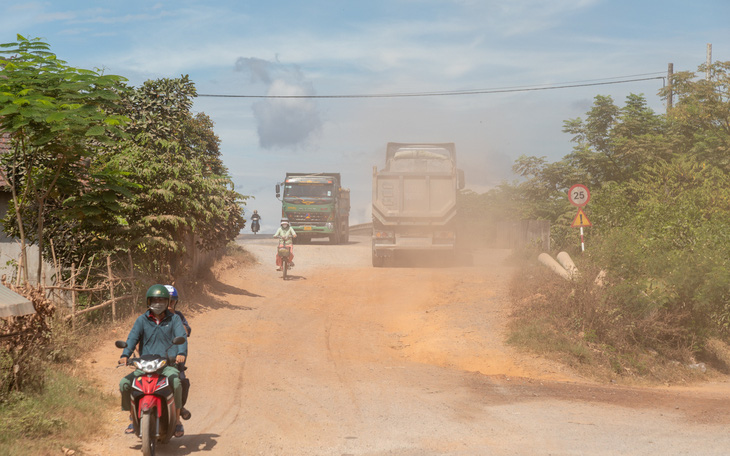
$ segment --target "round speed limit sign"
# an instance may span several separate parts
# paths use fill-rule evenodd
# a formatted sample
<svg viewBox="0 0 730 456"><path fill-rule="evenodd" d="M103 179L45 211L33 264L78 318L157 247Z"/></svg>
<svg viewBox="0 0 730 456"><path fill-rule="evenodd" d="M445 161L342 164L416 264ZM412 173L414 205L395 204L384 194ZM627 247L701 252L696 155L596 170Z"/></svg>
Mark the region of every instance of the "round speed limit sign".
<svg viewBox="0 0 730 456"><path fill-rule="evenodd" d="M570 203L576 206L580 207L586 205L590 199L590 193L585 185L580 184L576 184L571 187L568 192L569 199Z"/></svg>

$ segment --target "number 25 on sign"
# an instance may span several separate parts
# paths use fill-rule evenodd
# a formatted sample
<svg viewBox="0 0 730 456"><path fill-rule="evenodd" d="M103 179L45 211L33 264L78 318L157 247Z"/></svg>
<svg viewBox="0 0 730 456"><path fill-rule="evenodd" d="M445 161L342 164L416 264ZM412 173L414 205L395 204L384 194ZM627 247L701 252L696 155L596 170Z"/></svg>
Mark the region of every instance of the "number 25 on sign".
<svg viewBox="0 0 730 456"><path fill-rule="evenodd" d="M569 189L568 194L569 199L570 203L576 206L581 207L586 205L590 199L590 193L585 185L579 184L575 184Z"/></svg>

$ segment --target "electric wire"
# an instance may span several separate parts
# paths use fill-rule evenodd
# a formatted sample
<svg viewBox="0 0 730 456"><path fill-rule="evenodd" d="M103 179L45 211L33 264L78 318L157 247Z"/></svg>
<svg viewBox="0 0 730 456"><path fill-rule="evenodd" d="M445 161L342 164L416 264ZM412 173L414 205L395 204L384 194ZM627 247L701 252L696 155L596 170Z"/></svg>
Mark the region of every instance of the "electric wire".
<svg viewBox="0 0 730 456"><path fill-rule="evenodd" d="M292 99L334 99L357 98L383 98L452 96L523 92L564 89L605 85L611 85L662 79L663 81L667 76L652 76L665 73L656 72L625 76L570 82L555 84L549 84L482 89L460 90L449 91L386 93L382 94L351 94L329 95L255 95L197 94L198 97L233 98Z"/></svg>

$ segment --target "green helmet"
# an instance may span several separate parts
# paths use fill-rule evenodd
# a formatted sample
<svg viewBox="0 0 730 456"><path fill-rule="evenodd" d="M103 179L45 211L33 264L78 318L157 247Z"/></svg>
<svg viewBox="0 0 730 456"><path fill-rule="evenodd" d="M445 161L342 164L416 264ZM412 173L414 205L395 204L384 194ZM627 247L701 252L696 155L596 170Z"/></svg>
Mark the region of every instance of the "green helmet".
<svg viewBox="0 0 730 456"><path fill-rule="evenodd" d="M149 301L150 298L157 297L163 298L170 299L170 293L165 286L160 284L157 284L150 287L147 291L146 297Z"/></svg>
<svg viewBox="0 0 730 456"><path fill-rule="evenodd" d="M170 293L164 285L157 284L150 287L147 292L147 306L152 312L154 314L158 316L164 314L170 303ZM154 303L150 302L155 298L161 298L165 301L159 301Z"/></svg>

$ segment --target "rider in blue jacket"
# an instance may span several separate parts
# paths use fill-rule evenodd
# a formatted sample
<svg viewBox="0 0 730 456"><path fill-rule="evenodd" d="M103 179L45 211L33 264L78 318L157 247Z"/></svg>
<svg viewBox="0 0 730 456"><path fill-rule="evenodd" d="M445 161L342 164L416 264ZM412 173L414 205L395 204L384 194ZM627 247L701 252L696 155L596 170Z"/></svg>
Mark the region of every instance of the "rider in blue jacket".
<svg viewBox="0 0 730 456"><path fill-rule="evenodd" d="M180 317L174 313L169 311L170 293L164 285L152 285L147 292L147 302L148 310L136 320L127 338L127 344L119 360L119 364L125 364L138 345L140 357L147 354L157 355L169 358L174 358L176 363L184 363L187 355L187 341L180 345L173 345L172 340L177 337L186 337L187 333ZM175 436L180 437L185 433L180 420L180 411L182 407L182 388L178 369L168 364L161 374L169 378L173 387L175 404L178 412ZM134 379L144 373L138 369L123 378L120 383L122 410L131 411L131 386Z"/></svg>

